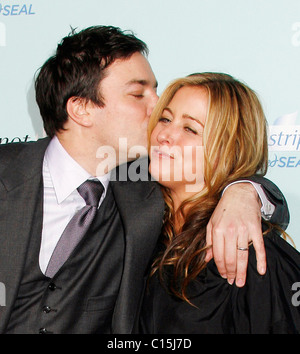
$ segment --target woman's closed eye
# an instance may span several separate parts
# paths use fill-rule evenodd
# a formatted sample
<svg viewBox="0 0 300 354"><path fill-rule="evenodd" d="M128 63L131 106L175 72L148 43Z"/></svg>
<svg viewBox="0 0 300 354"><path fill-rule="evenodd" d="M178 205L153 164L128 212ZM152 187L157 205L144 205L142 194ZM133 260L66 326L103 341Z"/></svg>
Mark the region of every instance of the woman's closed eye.
<svg viewBox="0 0 300 354"><path fill-rule="evenodd" d="M195 129L188 126L186 126L184 127L185 131L186 131L195 135L198 135L197 129L196 131Z"/></svg>
<svg viewBox="0 0 300 354"><path fill-rule="evenodd" d="M161 117L160 119L159 117L159 122L166 123L171 122L171 120L170 119L165 117Z"/></svg>

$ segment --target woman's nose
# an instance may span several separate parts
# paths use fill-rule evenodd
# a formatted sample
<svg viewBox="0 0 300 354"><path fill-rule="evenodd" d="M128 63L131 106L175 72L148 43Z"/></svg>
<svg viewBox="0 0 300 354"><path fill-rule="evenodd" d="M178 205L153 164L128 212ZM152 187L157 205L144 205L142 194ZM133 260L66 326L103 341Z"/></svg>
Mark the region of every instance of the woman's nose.
<svg viewBox="0 0 300 354"><path fill-rule="evenodd" d="M167 127L165 127L160 130L157 136L157 140L159 144L166 144L173 145L175 141L176 137L176 130L169 126Z"/></svg>

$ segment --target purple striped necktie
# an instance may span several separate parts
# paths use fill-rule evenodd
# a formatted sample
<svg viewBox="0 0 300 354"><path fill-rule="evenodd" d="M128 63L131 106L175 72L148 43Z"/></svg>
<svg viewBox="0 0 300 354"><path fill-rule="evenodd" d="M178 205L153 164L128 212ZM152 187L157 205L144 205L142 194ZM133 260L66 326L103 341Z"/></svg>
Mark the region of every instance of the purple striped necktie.
<svg viewBox="0 0 300 354"><path fill-rule="evenodd" d="M69 257L72 252L88 230L96 214L98 205L102 194L104 190L104 188L101 182L93 180L87 180L76 189L85 201L86 205L75 214L67 225L58 242L54 250L47 267L45 275L52 278Z"/></svg>

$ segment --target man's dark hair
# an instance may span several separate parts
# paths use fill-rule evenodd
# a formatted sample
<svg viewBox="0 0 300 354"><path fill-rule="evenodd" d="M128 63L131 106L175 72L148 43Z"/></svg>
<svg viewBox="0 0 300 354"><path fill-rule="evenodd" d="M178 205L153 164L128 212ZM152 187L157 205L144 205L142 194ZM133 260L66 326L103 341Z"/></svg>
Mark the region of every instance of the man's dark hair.
<svg viewBox="0 0 300 354"><path fill-rule="evenodd" d="M66 103L70 97L74 97L83 98L103 108L104 103L99 92L99 85L105 74L105 69L117 59L126 59L131 57L134 53L138 52L144 55L148 55L148 49L145 43L134 36L132 32L125 32L116 27L108 26L92 26L77 33L73 30L71 34L63 39L57 48L55 55L49 58L41 68L35 82L36 98L44 124L44 128L48 136L53 137L56 131L63 129L64 125L67 120L68 116L66 109Z"/></svg>

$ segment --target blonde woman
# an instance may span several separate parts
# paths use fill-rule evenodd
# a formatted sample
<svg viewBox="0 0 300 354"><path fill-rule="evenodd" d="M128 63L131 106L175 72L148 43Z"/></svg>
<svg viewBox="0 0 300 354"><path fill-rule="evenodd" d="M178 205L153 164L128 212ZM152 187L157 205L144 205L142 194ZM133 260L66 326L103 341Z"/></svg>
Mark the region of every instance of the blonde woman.
<svg viewBox="0 0 300 354"><path fill-rule="evenodd" d="M289 243L284 240L278 227L269 223L263 223L264 239L267 256L267 272L263 277L256 272L256 261L253 246L246 244L237 245L239 252L249 252L249 263L246 284L242 289L230 284L220 276L213 260L205 263L206 247L206 226L224 189L229 182L257 174L264 175L267 170L268 155L266 122L262 108L256 94L244 84L225 74L213 73L203 73L176 80L170 84L161 97L152 115L149 126L150 154L150 173L162 185L166 206L164 226L157 256L154 262L141 314L141 330L146 333L298 333L300 329L300 310L293 298L293 284L300 282L300 254Z"/></svg>

